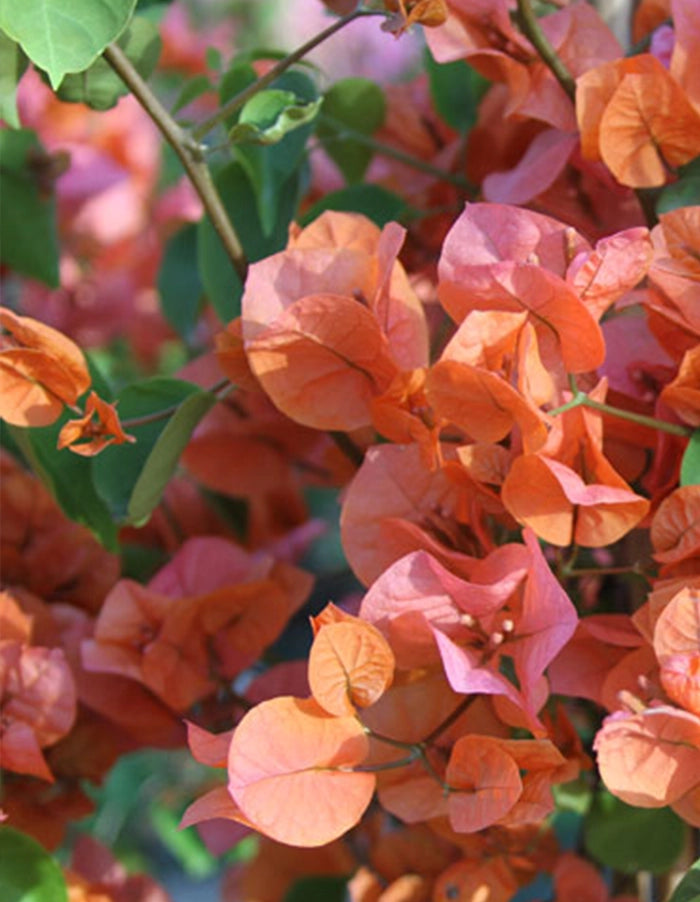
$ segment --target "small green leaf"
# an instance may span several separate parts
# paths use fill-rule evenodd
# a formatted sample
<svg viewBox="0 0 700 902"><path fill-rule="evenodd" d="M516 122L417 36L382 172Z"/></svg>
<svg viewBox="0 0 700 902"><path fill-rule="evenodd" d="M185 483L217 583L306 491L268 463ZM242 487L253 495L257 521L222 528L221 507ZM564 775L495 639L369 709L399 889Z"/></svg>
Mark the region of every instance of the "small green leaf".
<svg viewBox="0 0 700 902"><path fill-rule="evenodd" d="M197 225L189 224L176 233L167 243L158 275L158 287L162 310L167 320L186 341L192 334L198 318L203 290L197 266Z"/></svg>
<svg viewBox="0 0 700 902"><path fill-rule="evenodd" d="M83 103L95 110L103 111L114 107L120 98L129 93L129 89L103 57L99 57L86 70L65 76L56 92L60 99L67 102ZM135 16L117 42L142 78L148 79L156 67L162 46L157 27L143 16Z"/></svg>
<svg viewBox="0 0 700 902"><path fill-rule="evenodd" d="M3 902L67 902L68 894L63 872L58 864L36 840L8 826L1 826L0 831L0 884Z"/></svg>
<svg viewBox="0 0 700 902"><path fill-rule="evenodd" d="M697 859L676 887L668 902L698 902L700 899L700 859Z"/></svg>
<svg viewBox="0 0 700 902"><path fill-rule="evenodd" d="M683 455L680 474L680 486L700 484L700 429L696 429L691 436L689 442Z"/></svg>
<svg viewBox="0 0 700 902"><path fill-rule="evenodd" d="M51 170L54 160L41 146L34 132L27 130L1 130L0 135L0 236L0 260L9 267L24 275L42 281L51 287L58 287L59 282L55 200L53 195Z"/></svg>
<svg viewBox="0 0 700 902"><path fill-rule="evenodd" d="M300 221L303 226L315 220L324 210L344 211L362 213L382 228L387 222L399 220L407 211L407 205L400 196L378 185L365 183L358 183L325 195L303 214Z"/></svg>
<svg viewBox="0 0 700 902"><path fill-rule="evenodd" d="M217 400L215 395L209 392L202 392L185 399L170 419L155 443L134 486L128 505L128 521L137 525L145 523L153 510L157 506L167 485L175 471L181 455L197 425L215 404Z"/></svg>
<svg viewBox="0 0 700 902"><path fill-rule="evenodd" d="M0 0L0 28L21 45L27 55L37 67L47 72L53 89L57 88L66 74L86 70L103 51L107 45L118 37L128 24L137 0L37 0Z"/></svg>
<svg viewBox="0 0 700 902"><path fill-rule="evenodd" d="M384 123L386 103L382 90L375 83L363 78L352 77L337 81L324 96L317 133L325 149L341 171L348 183L360 182L373 155L373 150L364 144L343 135L343 126L367 136L371 135Z"/></svg>
<svg viewBox="0 0 700 902"><path fill-rule="evenodd" d="M344 902L347 898L347 887L348 877L328 876L318 876L299 879L293 885L285 896L284 902Z"/></svg>
<svg viewBox="0 0 700 902"><path fill-rule="evenodd" d="M279 90L267 90L255 94L243 107L238 122L230 131L230 137L233 143L250 143L266 145L277 144L290 132L312 121L316 116L322 102L320 98L310 102L300 102L293 92Z"/></svg>
<svg viewBox="0 0 700 902"><path fill-rule="evenodd" d="M257 80L257 76L253 66L237 57L222 78L219 87L219 100L222 107ZM229 128L238 120L240 109L226 119L226 123Z"/></svg>
<svg viewBox="0 0 700 902"><path fill-rule="evenodd" d="M682 851L685 834L685 825L670 808L646 809L629 806L604 790L598 793L585 820L584 833L586 850L599 862L623 873L634 873L644 870L657 874L665 873L677 860Z"/></svg>
<svg viewBox="0 0 700 902"><path fill-rule="evenodd" d="M153 417L149 422L133 427L127 425L127 431L136 437L136 443L108 447L91 460L93 478L97 491L108 507L114 520L120 523L142 523L159 500L160 496L195 425L214 401L214 397L192 384L175 379L153 378L127 387L118 396L118 410L121 420ZM187 406L181 414L185 401L193 397L197 399L206 398L193 407Z"/></svg>
<svg viewBox="0 0 700 902"><path fill-rule="evenodd" d="M16 96L17 84L27 65L27 59L18 44L10 39L7 35L0 31L0 119L5 121L11 128L19 128L20 124L16 102Z"/></svg>
<svg viewBox="0 0 700 902"><path fill-rule="evenodd" d="M425 63L430 85L430 92L435 108L442 119L457 132L464 134L475 124L477 117L478 105L489 82L462 60L441 64L437 62L426 47L425 56Z"/></svg>

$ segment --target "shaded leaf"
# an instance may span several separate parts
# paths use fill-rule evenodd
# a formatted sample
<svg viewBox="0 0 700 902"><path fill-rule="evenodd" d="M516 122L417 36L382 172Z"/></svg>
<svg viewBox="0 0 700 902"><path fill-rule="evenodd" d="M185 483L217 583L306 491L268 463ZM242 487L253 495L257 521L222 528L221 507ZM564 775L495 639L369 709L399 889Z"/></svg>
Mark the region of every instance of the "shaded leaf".
<svg viewBox="0 0 700 902"><path fill-rule="evenodd" d="M383 123L385 114L385 99L380 87L367 79L356 77L337 80L323 97L320 122L317 131L320 140L326 151L349 183L360 182L373 155L371 147L343 135L343 125L368 136L373 134Z"/></svg>
<svg viewBox="0 0 700 902"><path fill-rule="evenodd" d="M598 862L623 873L635 874L644 869L658 875L666 873L678 859L684 845L685 825L669 808L651 809L634 808L605 792L598 792L584 820L584 836L586 849Z"/></svg>
<svg viewBox="0 0 700 902"><path fill-rule="evenodd" d="M54 161L41 147L34 132L26 130L0 130L0 155L2 162L0 169L0 261L24 275L44 282L51 287L57 287L59 283L55 201L53 195L51 169ZM48 185L43 184L42 179L48 177Z"/></svg>

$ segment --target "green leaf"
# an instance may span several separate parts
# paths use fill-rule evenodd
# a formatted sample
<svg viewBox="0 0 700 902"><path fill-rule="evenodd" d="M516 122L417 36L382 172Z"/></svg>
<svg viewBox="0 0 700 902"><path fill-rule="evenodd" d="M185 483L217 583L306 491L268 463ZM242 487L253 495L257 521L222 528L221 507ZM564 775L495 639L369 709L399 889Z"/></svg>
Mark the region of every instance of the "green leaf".
<svg viewBox="0 0 700 902"><path fill-rule="evenodd" d="M276 144L290 132L312 121L316 116L322 102L320 98L310 102L300 102L293 92L278 90L266 90L256 94L243 106L238 123L230 130L230 139L235 143L252 143L265 145Z"/></svg>
<svg viewBox="0 0 700 902"><path fill-rule="evenodd" d="M0 884L3 902L67 902L68 896L66 884L61 868L39 843L27 835L7 826L1 826L0 831Z"/></svg>
<svg viewBox="0 0 700 902"><path fill-rule="evenodd" d="M52 495L61 509L69 519L82 524L92 531L101 543L110 551L117 551L117 530L107 506L97 493L93 480L90 460L67 450L57 451L58 434L62 425L74 415L66 413L54 424L47 427L26 429L18 427L8 427L13 439L36 474Z"/></svg>
<svg viewBox="0 0 700 902"><path fill-rule="evenodd" d="M346 902L348 877L328 876L319 876L299 879L293 885L284 897L284 902Z"/></svg>
<svg viewBox="0 0 700 902"><path fill-rule="evenodd" d="M443 120L458 133L465 134L476 122L479 103L489 82L462 60L441 64L437 62L426 47L425 54L425 66L429 78L430 92L436 110Z"/></svg>
<svg viewBox="0 0 700 902"><path fill-rule="evenodd" d="M52 287L58 287L59 282L55 203L52 188L52 167L56 161L41 146L34 132L27 130L1 130L0 136L0 259L7 266L26 276L37 279Z"/></svg>
<svg viewBox="0 0 700 902"><path fill-rule="evenodd" d="M378 185L364 183L360 183L326 194L300 217L300 224L306 225L314 220L325 210L345 211L362 213L382 227L388 222L400 219L407 211L407 205L400 196Z"/></svg>
<svg viewBox="0 0 700 902"><path fill-rule="evenodd" d="M697 902L700 898L700 859L697 859L676 887L668 902Z"/></svg>
<svg viewBox="0 0 700 902"><path fill-rule="evenodd" d="M680 486L700 484L700 429L696 429L691 436L689 442L683 455L680 474Z"/></svg>
<svg viewBox="0 0 700 902"><path fill-rule="evenodd" d="M18 44L10 39L7 35L0 31L0 118L13 128L19 128L20 124L16 102L16 91L18 82L27 65L27 59Z"/></svg>
<svg viewBox="0 0 700 902"><path fill-rule="evenodd" d="M52 87L56 90L66 73L86 70L109 44L119 36L126 26L133 12L137 0L0 0L0 27L20 45L35 65L48 73Z"/></svg>
<svg viewBox="0 0 700 902"><path fill-rule="evenodd" d="M187 398L178 408L177 412L171 417L155 444L133 488L128 507L129 522L139 525L145 523L153 510L157 506L167 485L175 471L181 455L197 425L217 401L216 396L208 391Z"/></svg>
<svg viewBox="0 0 700 902"><path fill-rule="evenodd" d="M343 125L366 136L372 135L384 122L386 105L382 90L375 83L363 78L353 77L337 81L324 96L321 111L321 118L317 131L325 150L338 167L348 183L360 182L373 155L372 149L352 138L343 137Z"/></svg>
<svg viewBox="0 0 700 902"><path fill-rule="evenodd" d="M299 187L299 171L303 161L306 143L312 131L312 125L307 123L285 134L282 139L270 145L236 144L234 150L237 159L244 168L254 190L256 207L260 224L265 235L271 235L279 219L278 210L282 195L288 188L289 181ZM315 85L305 74L297 71L285 72L273 85L273 89L293 93L300 102L312 104L317 100Z"/></svg>
<svg viewBox="0 0 700 902"><path fill-rule="evenodd" d="M85 71L66 75L56 92L59 98L67 102L76 102L83 103L95 110L103 111L114 107L120 98L129 93L129 89L103 57L99 57ZM148 79L156 67L162 46L157 27L143 16L135 16L117 42L142 78Z"/></svg>
<svg viewBox="0 0 700 902"><path fill-rule="evenodd" d="M191 337L198 318L203 290L197 264L197 225L189 224L176 233L167 243L158 275L158 287L162 310L167 320L186 341Z"/></svg>
<svg viewBox="0 0 700 902"><path fill-rule="evenodd" d="M109 447L92 459L92 473L97 491L108 507L114 520L122 524L143 524L159 501L163 491L195 426L216 401L215 396L190 383L174 379L154 378L127 387L118 396L118 409L121 420L154 417L149 422L126 429L137 439L136 443Z"/></svg>
<svg viewBox="0 0 700 902"><path fill-rule="evenodd" d="M644 870L657 874L665 873L675 863L682 851L685 837L685 825L670 808L646 809L629 806L604 790L597 795L585 820L584 835L586 850L600 863L624 873L634 873Z"/></svg>

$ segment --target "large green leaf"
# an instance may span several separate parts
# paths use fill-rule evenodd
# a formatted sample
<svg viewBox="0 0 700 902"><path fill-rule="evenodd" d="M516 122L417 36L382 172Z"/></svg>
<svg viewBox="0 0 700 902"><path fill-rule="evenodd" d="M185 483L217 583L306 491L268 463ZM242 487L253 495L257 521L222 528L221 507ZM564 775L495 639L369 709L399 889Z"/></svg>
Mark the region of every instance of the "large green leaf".
<svg viewBox="0 0 700 902"><path fill-rule="evenodd" d="M108 507L114 520L123 524L143 524L157 504L167 483L174 471L182 451L197 423L216 401L215 395L203 391L193 384L174 379L155 378L126 387L118 396L118 410L122 421L137 418L146 420L140 425L128 427L128 432L136 438L136 443L108 447L92 460L92 471L97 491Z"/></svg>
<svg viewBox="0 0 700 902"><path fill-rule="evenodd" d="M676 887L668 902L698 902L700 899L700 859L697 859Z"/></svg>
<svg viewBox="0 0 700 902"><path fill-rule="evenodd" d="M101 55L85 71L66 75L56 92L59 98L65 101L83 103L96 110L106 110L115 106L119 98L129 93L129 89ZM141 77L147 79L155 69L161 50L161 42L157 27L143 16L135 16L117 42Z"/></svg>
<svg viewBox="0 0 700 902"><path fill-rule="evenodd" d="M686 826L670 808L646 809L629 806L604 790L599 793L585 819L584 832L586 850L600 863L624 873L634 873L643 870L658 874L666 872L677 860L683 849Z"/></svg>
<svg viewBox="0 0 700 902"><path fill-rule="evenodd" d="M17 43L12 40L0 30L0 118L13 128L19 128L20 126L16 102L16 91L18 82L26 67L27 63L26 57Z"/></svg>
<svg viewBox="0 0 700 902"><path fill-rule="evenodd" d="M8 826L1 826L0 831L0 885L3 902L67 902L68 896L65 880L60 866L36 840Z"/></svg>
<svg viewBox="0 0 700 902"><path fill-rule="evenodd" d="M55 203L52 188L52 168L54 161L41 146L34 132L27 130L1 130L0 136L0 260L11 268L24 275L40 280L52 287L57 287L59 282Z"/></svg>
<svg viewBox="0 0 700 902"><path fill-rule="evenodd" d="M137 0L0 0L0 28L21 45L28 57L41 69L47 72L53 89L57 88L67 73L84 71L101 54L107 45L118 37L126 26L133 12Z"/></svg>
<svg viewBox="0 0 700 902"><path fill-rule="evenodd" d="M107 506L97 493L92 477L90 460L66 449L59 452L57 448L58 432L72 413L63 415L57 423L47 427L26 429L18 427L7 427L13 440L33 470L50 492L68 518L82 524L91 530L107 549L117 551L117 530Z"/></svg>
<svg viewBox="0 0 700 902"><path fill-rule="evenodd" d="M336 82L324 95L317 133L326 151L336 164L349 183L360 182L373 155L372 149L365 144L343 134L343 126L369 137L384 123L386 103L381 88L373 82L363 78L351 77Z"/></svg>

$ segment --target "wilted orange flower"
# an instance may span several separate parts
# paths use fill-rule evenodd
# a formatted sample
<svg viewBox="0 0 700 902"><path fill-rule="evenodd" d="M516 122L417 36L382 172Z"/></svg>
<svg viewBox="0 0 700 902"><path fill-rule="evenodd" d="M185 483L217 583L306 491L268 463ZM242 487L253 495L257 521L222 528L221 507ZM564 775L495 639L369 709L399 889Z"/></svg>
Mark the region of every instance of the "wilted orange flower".
<svg viewBox="0 0 700 902"><path fill-rule="evenodd" d="M68 421L62 428L59 434L57 446L59 450L66 448L83 456L94 456L111 444L132 443L136 441L135 437L127 434L123 431L115 405L104 401L93 390L88 397L84 417Z"/></svg>
<svg viewBox="0 0 700 902"><path fill-rule="evenodd" d="M443 24L447 20L448 12L446 0L385 0L385 7L391 12L396 14L389 22L386 29L399 36L414 24L419 24L429 27L436 27Z"/></svg>

